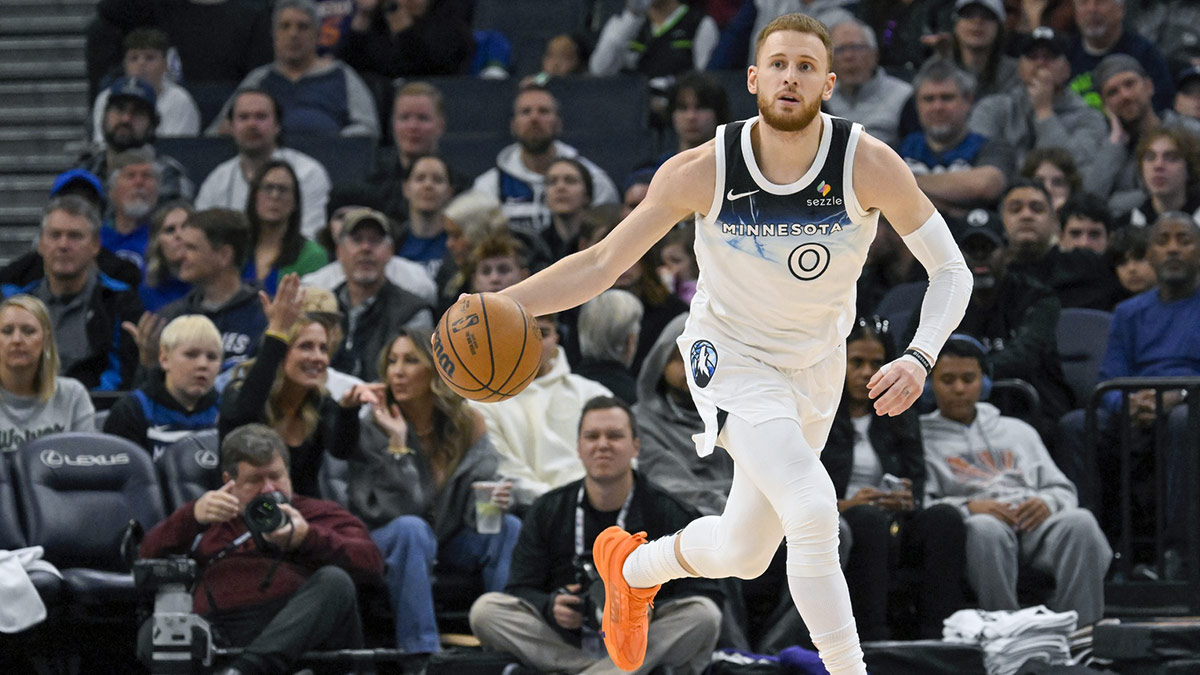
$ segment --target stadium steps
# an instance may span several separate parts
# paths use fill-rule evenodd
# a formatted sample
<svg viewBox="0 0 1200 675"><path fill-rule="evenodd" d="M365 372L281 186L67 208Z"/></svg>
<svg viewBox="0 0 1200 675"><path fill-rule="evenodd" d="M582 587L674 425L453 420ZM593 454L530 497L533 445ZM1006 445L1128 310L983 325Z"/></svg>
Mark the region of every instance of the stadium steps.
<svg viewBox="0 0 1200 675"><path fill-rule="evenodd" d="M85 30L95 13L96 0L0 0L0 187L0 266L26 250L36 235L36 226L54 176L69 167L86 144L90 103L87 98L85 48Z"/></svg>

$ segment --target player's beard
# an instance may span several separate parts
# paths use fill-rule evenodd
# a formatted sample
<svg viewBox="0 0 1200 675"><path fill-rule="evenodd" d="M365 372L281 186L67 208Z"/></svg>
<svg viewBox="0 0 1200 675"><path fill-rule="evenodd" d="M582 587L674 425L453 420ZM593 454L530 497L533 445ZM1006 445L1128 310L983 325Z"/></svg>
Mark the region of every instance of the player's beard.
<svg viewBox="0 0 1200 675"><path fill-rule="evenodd" d="M772 106L775 101L760 91L757 96L758 107L762 120L771 127L781 132L795 132L803 130L815 119L821 108L821 99L818 97L805 106L801 98L802 106L797 112L789 114L777 114Z"/></svg>

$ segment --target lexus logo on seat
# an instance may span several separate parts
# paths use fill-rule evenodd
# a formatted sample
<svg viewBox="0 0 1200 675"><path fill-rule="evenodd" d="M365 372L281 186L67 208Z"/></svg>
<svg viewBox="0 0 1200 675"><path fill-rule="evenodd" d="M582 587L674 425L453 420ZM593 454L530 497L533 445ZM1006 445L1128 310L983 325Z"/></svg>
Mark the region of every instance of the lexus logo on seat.
<svg viewBox="0 0 1200 675"><path fill-rule="evenodd" d="M198 465L206 469L212 469L217 467L219 463L219 459L214 451L207 449L202 449L195 452L194 459Z"/></svg>
<svg viewBox="0 0 1200 675"><path fill-rule="evenodd" d="M118 453L110 455L65 455L54 449L42 450L39 456L40 461L49 468L60 468L64 466L82 467L123 465L131 463L129 453Z"/></svg>

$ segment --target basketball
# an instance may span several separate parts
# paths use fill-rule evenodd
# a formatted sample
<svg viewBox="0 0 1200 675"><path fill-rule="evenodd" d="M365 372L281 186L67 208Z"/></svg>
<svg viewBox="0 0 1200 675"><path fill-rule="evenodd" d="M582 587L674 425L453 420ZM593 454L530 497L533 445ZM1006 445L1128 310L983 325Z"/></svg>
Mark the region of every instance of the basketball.
<svg viewBox="0 0 1200 675"><path fill-rule="evenodd" d="M462 299L445 312L434 332L432 347L438 373L444 382L455 392L467 399L483 402L503 401L520 393L535 377L538 371L542 352L541 333L536 320L515 300L497 293L477 293Z"/></svg>

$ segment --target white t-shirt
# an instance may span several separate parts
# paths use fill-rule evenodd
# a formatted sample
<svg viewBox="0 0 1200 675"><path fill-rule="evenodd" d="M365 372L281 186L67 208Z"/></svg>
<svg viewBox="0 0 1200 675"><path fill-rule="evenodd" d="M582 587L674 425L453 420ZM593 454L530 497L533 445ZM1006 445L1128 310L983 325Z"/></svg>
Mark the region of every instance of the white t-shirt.
<svg viewBox="0 0 1200 675"><path fill-rule="evenodd" d="M162 91L157 94L156 108L160 121L155 131L156 137L187 137L198 136L200 131L200 115L197 105L186 89L164 78ZM93 140L98 143L103 143L103 116L109 97L107 88L97 96L93 108ZM107 176L100 179L106 180Z"/></svg>
<svg viewBox="0 0 1200 675"><path fill-rule="evenodd" d="M855 438L851 476L845 493L841 498L846 499L852 498L863 487L878 487L881 481L883 472L881 463L871 443L867 433L873 416L869 413L852 419L855 432Z"/></svg>
<svg viewBox="0 0 1200 675"><path fill-rule="evenodd" d="M302 209L301 230L305 238L314 239L318 231L326 225L326 207L331 184L327 171L318 161L303 153L290 148L278 148L272 155L273 159L287 161L296 173L299 183ZM220 207L244 211L250 187L240 167L240 156L236 156L217 166L205 179L200 188L195 201L196 209Z"/></svg>

